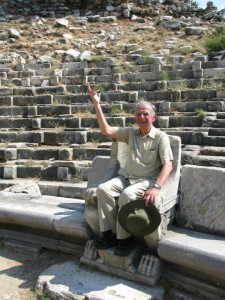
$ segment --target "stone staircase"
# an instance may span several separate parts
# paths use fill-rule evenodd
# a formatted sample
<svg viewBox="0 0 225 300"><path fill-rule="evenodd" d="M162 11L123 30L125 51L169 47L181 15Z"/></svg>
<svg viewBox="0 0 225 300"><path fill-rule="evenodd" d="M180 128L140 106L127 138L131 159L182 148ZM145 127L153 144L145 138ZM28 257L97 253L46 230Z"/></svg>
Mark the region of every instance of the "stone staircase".
<svg viewBox="0 0 225 300"><path fill-rule="evenodd" d="M151 101L156 106L158 118L155 125L170 134L180 136L183 145L182 160L183 164L189 163L199 165L224 166L224 153L223 148L225 144L224 130L225 106L225 93L224 84L225 63L221 61L206 62L204 57L200 57L198 61L188 63L163 65L159 64L120 66L115 64L111 58L98 62L50 63L15 63L8 61L1 61L0 68L1 83L0 92L0 124L1 128L0 137L0 178L14 180L18 178L33 178L43 180L70 182L86 181L93 158L97 155L110 155L110 140L99 133L98 126L86 87L87 81L98 87L104 112L107 114L109 123L115 126L133 126L135 122L132 112L136 101L143 99Z"/></svg>

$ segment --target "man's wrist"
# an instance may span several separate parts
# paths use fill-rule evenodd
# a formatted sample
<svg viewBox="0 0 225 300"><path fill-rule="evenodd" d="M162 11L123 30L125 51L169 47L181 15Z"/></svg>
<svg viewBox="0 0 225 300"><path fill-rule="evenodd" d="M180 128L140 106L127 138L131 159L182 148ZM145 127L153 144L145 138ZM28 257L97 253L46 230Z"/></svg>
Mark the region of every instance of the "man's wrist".
<svg viewBox="0 0 225 300"><path fill-rule="evenodd" d="M156 182L153 186L154 187L160 190L161 189L161 185L160 184Z"/></svg>

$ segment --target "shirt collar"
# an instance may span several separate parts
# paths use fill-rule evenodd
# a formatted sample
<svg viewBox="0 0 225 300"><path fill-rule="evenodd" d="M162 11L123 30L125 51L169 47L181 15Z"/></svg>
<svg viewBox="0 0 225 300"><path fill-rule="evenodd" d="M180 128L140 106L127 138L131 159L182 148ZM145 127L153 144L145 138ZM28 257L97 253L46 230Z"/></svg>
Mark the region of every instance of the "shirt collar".
<svg viewBox="0 0 225 300"><path fill-rule="evenodd" d="M156 128L152 125L151 129L147 136L152 137L150 138L155 138L156 132ZM140 132L138 127L135 131L135 135L136 134L140 135Z"/></svg>

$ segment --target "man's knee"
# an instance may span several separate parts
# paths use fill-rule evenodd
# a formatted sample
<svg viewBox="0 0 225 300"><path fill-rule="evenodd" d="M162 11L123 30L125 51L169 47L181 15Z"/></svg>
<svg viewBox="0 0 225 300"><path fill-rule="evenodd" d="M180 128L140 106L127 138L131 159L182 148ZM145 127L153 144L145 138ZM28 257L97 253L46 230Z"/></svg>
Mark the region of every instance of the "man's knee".
<svg viewBox="0 0 225 300"><path fill-rule="evenodd" d="M130 189L127 189L123 190L119 198L120 198L122 202L129 202L130 200L131 198L132 200L132 193L128 190Z"/></svg>
<svg viewBox="0 0 225 300"><path fill-rule="evenodd" d="M102 194L106 194L107 189L107 185L104 183L100 184L97 188L96 193L98 198L100 195L100 198Z"/></svg>

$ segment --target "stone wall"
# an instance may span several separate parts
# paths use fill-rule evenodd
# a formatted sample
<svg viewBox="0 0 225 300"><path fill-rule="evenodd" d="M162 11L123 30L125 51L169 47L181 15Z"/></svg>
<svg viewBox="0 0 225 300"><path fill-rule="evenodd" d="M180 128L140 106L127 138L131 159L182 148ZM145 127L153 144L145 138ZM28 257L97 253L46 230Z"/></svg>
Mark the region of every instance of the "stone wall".
<svg viewBox="0 0 225 300"><path fill-rule="evenodd" d="M166 11L170 14L177 16L181 13L183 14L186 13L190 14L193 13L197 13L203 9L200 9L194 4L189 0L175 1L177 0L136 0L132 1L122 0L95 0L97 1L89 0L0 0L0 17L2 17L6 14L27 16L34 15L39 15L43 17L52 17L63 16L74 13L74 11L81 9L94 10L98 10L100 9L104 11L103 13L110 14L118 14L126 7L129 9L134 10L133 14L134 13L146 14L150 16L154 16L156 10L159 15L161 7L166 5Z"/></svg>

